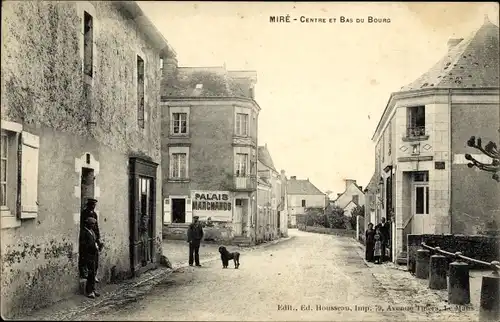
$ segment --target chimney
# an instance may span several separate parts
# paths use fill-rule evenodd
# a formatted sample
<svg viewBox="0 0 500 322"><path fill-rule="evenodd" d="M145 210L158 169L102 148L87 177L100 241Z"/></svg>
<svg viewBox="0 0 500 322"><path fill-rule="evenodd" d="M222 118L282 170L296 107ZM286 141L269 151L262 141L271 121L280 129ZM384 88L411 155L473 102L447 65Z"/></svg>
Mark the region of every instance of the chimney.
<svg viewBox="0 0 500 322"><path fill-rule="evenodd" d="M337 193L337 198L340 197L341 193Z"/></svg>
<svg viewBox="0 0 500 322"><path fill-rule="evenodd" d="M292 180L296 180L296 176L291 176L290 179Z"/></svg>
<svg viewBox="0 0 500 322"><path fill-rule="evenodd" d="M351 179L347 179L345 180L346 184L346 188L350 186L352 184L356 184L356 180Z"/></svg>
<svg viewBox="0 0 500 322"><path fill-rule="evenodd" d="M462 41L465 40L462 38L450 38L447 43L448 47L448 51L450 51Z"/></svg>
<svg viewBox="0 0 500 322"><path fill-rule="evenodd" d="M360 190L363 191L363 187L361 186L359 186Z"/></svg>
<svg viewBox="0 0 500 322"><path fill-rule="evenodd" d="M281 175L285 176L283 175L285 175L285 170L281 170Z"/></svg>

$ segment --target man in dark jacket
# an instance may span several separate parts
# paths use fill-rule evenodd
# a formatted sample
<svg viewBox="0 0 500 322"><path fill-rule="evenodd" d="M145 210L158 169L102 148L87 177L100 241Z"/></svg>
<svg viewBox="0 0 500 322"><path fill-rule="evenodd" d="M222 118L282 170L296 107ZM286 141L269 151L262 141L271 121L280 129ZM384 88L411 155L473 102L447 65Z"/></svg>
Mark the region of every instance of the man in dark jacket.
<svg viewBox="0 0 500 322"><path fill-rule="evenodd" d="M386 255L387 250L390 240L390 225L383 216L381 219L380 227L380 231L382 235L382 256L381 258L382 262L386 261L390 258Z"/></svg>
<svg viewBox="0 0 500 322"><path fill-rule="evenodd" d="M94 231L97 221L91 217L87 217L84 223L84 226L81 232L80 237L80 246L82 265L85 269L87 273L87 279L85 289L86 296L93 298L100 296L100 294L96 292L95 286L96 282L96 269L97 267L96 262L98 257L99 251L99 247L97 241L97 237Z"/></svg>
<svg viewBox="0 0 500 322"><path fill-rule="evenodd" d="M87 202L86 206L82 212L81 217L81 222L84 223L86 222L87 218L94 218L96 222L92 229L95 235L97 244L99 248L99 251L101 251L104 245L103 244L100 237L100 232L98 222L98 217L96 212L95 211L96 203L97 205L97 200L91 198L87 200ZM95 262L96 268L95 267L97 273L98 265L98 257L97 257ZM99 281L96 276L96 282L100 282ZM82 225L82 229L84 229L84 225ZM83 275L85 275L84 272ZM86 276L81 276L84 277Z"/></svg>
<svg viewBox="0 0 500 322"><path fill-rule="evenodd" d="M199 250L202 238L204 234L203 229L199 221L198 222L199 217L194 215L193 221L190 225L187 232L187 240L189 244L189 265L192 266L194 261L197 266L201 266L199 260ZM193 259L193 253L194 255L194 260Z"/></svg>

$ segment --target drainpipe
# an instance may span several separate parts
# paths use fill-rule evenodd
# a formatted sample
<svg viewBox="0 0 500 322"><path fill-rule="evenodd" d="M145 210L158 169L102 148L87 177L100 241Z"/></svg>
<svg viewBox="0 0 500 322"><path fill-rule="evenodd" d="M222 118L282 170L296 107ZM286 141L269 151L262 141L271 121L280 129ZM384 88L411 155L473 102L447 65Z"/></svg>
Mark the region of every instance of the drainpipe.
<svg viewBox="0 0 500 322"><path fill-rule="evenodd" d="M17 187L22 187L22 142L23 138L22 137L22 133L16 133L16 137L18 145L17 146ZM21 219L22 207L21 192L21 188L17 189L16 198L16 213L17 219Z"/></svg>
<svg viewBox="0 0 500 322"><path fill-rule="evenodd" d="M257 234L258 216L258 212L257 201L258 195L257 197L258 191L258 181L257 183L257 189L254 193L253 204L252 209L253 207L252 212L254 212L254 238L255 244L257 241Z"/></svg>
<svg viewBox="0 0 500 322"><path fill-rule="evenodd" d="M449 154L448 161L449 165L448 166L449 170L448 171L448 180L449 202L449 208L448 212L449 218L449 233L451 234L453 233L452 224L452 194L451 175L453 158L452 143L452 135L451 131L452 127L452 90L448 88L448 103L449 115L448 138L449 138L448 143L448 148Z"/></svg>

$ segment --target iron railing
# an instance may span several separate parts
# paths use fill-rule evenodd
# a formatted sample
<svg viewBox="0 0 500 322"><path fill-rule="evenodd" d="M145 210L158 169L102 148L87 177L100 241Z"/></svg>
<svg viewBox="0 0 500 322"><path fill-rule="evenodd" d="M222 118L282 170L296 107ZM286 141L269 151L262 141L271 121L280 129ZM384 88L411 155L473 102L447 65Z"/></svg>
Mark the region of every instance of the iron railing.
<svg viewBox="0 0 500 322"><path fill-rule="evenodd" d="M486 266L493 270L497 274L500 269L500 262L498 261L487 262L475 259L465 256L460 252L456 252L454 253L450 252L440 249L440 247L432 247L422 242L421 245L424 248L436 253L439 253L448 256L452 257L456 260L459 259L480 265Z"/></svg>
<svg viewBox="0 0 500 322"><path fill-rule="evenodd" d="M407 137L413 138L414 137L421 137L427 135L426 127L424 126L419 126L415 127L408 127L406 133Z"/></svg>
<svg viewBox="0 0 500 322"><path fill-rule="evenodd" d="M235 190L245 190L243 191L250 190L256 190L257 188L257 177L254 175L248 175L244 176L235 176L233 177L234 187Z"/></svg>

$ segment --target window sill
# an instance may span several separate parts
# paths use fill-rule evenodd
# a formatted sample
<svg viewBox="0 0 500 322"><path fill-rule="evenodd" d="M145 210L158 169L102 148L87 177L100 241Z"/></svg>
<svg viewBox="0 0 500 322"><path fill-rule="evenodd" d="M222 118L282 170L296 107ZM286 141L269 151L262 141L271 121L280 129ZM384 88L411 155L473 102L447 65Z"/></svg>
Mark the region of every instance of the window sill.
<svg viewBox="0 0 500 322"><path fill-rule="evenodd" d="M168 181L170 183L186 183L190 181L190 179L188 178L168 178L167 182Z"/></svg>
<svg viewBox="0 0 500 322"><path fill-rule="evenodd" d="M407 136L402 138L403 141L406 142L422 141L427 140L429 139L429 135L423 135L425 136L421 136L409 137Z"/></svg>
<svg viewBox="0 0 500 322"><path fill-rule="evenodd" d="M190 136L190 134L188 133L170 133L169 136L171 138L189 138Z"/></svg>
<svg viewBox="0 0 500 322"><path fill-rule="evenodd" d="M21 220L11 214L10 210L6 209L7 208L3 208L0 210L1 214L1 229L3 229L16 228L21 226Z"/></svg>

